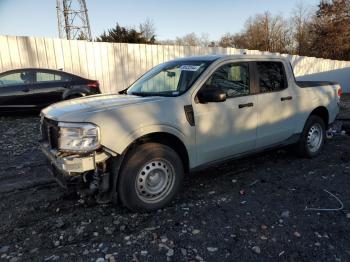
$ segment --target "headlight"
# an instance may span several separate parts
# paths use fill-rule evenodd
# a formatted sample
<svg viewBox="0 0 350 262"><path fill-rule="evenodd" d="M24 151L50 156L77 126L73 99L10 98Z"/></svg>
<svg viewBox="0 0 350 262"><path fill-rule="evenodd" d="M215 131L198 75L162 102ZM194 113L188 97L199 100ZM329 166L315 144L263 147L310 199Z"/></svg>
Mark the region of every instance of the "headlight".
<svg viewBox="0 0 350 262"><path fill-rule="evenodd" d="M63 151L76 152L89 152L94 150L100 147L100 134L99 127L95 125L87 123L66 123L62 122L57 125L60 127L59 145L59 149Z"/></svg>

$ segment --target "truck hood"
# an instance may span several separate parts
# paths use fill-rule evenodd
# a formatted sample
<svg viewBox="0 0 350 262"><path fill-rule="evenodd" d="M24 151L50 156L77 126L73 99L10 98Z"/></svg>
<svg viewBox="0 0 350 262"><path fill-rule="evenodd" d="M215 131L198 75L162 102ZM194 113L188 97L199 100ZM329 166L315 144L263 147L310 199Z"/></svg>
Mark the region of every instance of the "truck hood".
<svg viewBox="0 0 350 262"><path fill-rule="evenodd" d="M139 104L142 103L150 103L159 101L165 98L161 97L144 97L129 95L95 95L86 97L59 102L49 106L42 110L42 114L46 117L58 121L77 121L76 119L83 121L88 116L97 112L103 111L114 110L121 107Z"/></svg>

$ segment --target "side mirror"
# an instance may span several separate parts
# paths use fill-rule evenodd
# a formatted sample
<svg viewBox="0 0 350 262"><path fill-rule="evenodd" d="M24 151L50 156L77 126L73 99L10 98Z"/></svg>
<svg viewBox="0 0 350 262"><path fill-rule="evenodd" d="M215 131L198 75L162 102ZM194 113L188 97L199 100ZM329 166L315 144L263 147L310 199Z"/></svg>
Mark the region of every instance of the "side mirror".
<svg viewBox="0 0 350 262"><path fill-rule="evenodd" d="M217 102L222 102L226 101L227 95L225 91L218 89L208 89L206 90L202 90L198 92L197 96L200 103Z"/></svg>
<svg viewBox="0 0 350 262"><path fill-rule="evenodd" d="M176 75L176 73L175 72L167 71L165 72L167 72L167 76L172 78L173 77L177 76Z"/></svg>

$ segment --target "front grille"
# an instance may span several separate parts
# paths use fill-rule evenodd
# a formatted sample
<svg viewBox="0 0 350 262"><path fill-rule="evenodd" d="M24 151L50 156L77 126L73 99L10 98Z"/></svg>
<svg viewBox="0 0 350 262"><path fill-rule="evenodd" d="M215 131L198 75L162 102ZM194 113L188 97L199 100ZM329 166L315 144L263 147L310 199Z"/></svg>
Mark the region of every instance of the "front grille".
<svg viewBox="0 0 350 262"><path fill-rule="evenodd" d="M59 130L58 123L55 121L50 119L44 118L43 117L41 124L41 129L42 141L48 143L50 147L50 148L55 149L59 148L58 147Z"/></svg>

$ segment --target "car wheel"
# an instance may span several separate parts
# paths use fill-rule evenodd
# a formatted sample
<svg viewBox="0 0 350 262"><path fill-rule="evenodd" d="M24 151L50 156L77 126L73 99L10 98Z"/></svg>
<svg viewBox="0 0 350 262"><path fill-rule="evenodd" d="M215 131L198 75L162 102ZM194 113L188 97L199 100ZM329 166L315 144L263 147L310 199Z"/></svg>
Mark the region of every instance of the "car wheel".
<svg viewBox="0 0 350 262"><path fill-rule="evenodd" d="M297 145L297 149L300 156L310 158L314 157L318 155L322 149L325 141L325 124L323 120L319 117L315 115L311 115L308 119L305 125L304 129L302 133L299 141Z"/></svg>
<svg viewBox="0 0 350 262"><path fill-rule="evenodd" d="M86 96L85 94L80 95L82 94L73 94L75 95L71 95L65 98L65 100L75 99L76 98L80 98Z"/></svg>
<svg viewBox="0 0 350 262"><path fill-rule="evenodd" d="M138 146L131 150L127 155L120 172L117 185L119 197L123 205L132 210L138 212L146 212L155 210L164 207L174 198L180 187L184 174L183 165L179 156L174 150L167 146L155 143L147 143Z"/></svg>

